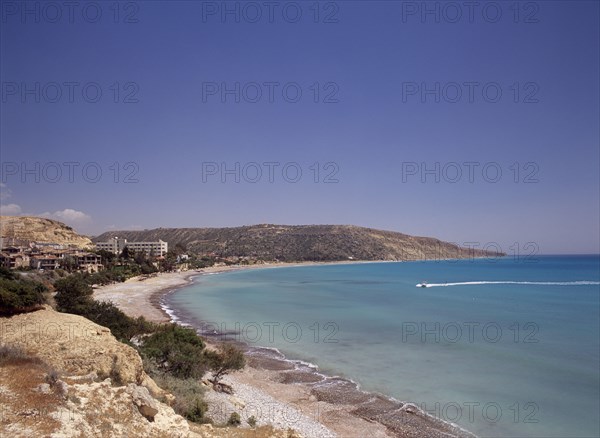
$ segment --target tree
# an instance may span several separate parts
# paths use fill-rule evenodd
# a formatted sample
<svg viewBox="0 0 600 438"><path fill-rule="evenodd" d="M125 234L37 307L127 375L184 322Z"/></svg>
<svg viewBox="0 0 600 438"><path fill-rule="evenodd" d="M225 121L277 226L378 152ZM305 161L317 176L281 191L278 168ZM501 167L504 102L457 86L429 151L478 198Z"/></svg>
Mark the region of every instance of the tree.
<svg viewBox="0 0 600 438"><path fill-rule="evenodd" d="M243 369L246 363L244 355L242 351L234 345L229 343L224 343L219 346L219 351L206 351L205 354L208 359L210 367L213 373L211 381L216 388L217 388L221 385L219 381L227 374L228 374L232 371Z"/></svg>
<svg viewBox="0 0 600 438"><path fill-rule="evenodd" d="M96 253L101 256L102 261L105 267L108 268L113 266L116 256L114 253L106 250L97 250Z"/></svg>
<svg viewBox="0 0 600 438"><path fill-rule="evenodd" d="M163 260L161 260L160 265L163 271L170 271L174 270L176 265L177 259L177 255L176 253L172 251L168 251L165 255Z"/></svg>
<svg viewBox="0 0 600 438"><path fill-rule="evenodd" d="M77 259L73 256L67 255L61 260L60 264L61 268L70 273L76 270L77 270L78 264Z"/></svg>
<svg viewBox="0 0 600 438"><path fill-rule="evenodd" d="M70 276L60 279L55 282L54 286L57 291L55 298L59 310L63 312L82 314L86 312L90 304L93 291L92 287L87 283L81 274L72 274Z"/></svg>
<svg viewBox="0 0 600 438"><path fill-rule="evenodd" d="M201 378L204 374L208 366L203 352L205 345L202 339L198 336L194 330L182 327L175 324L167 324L157 329L157 331L145 339L141 349L144 354L154 360L158 367L179 378Z"/></svg>
<svg viewBox="0 0 600 438"><path fill-rule="evenodd" d="M128 260L134 255L134 251L130 250L127 246L125 246L122 251L119 257L120 259L124 260Z"/></svg>
<svg viewBox="0 0 600 438"><path fill-rule="evenodd" d="M157 270L156 268L151 262L144 251L139 252L135 253L134 260L139 267L142 274L150 274L156 272Z"/></svg>

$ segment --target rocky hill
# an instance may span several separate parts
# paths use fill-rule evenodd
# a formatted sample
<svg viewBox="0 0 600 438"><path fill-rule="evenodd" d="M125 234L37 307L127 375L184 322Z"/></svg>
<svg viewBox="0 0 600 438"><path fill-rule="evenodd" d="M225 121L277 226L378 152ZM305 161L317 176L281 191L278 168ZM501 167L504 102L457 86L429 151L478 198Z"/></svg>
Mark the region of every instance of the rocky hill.
<svg viewBox="0 0 600 438"><path fill-rule="evenodd" d="M40 242L53 243L80 248L87 248L93 246L92 241L87 237L78 234L70 227L63 223L57 221L39 217L27 216L0 216L0 234L4 245L26 245L30 242Z"/></svg>
<svg viewBox="0 0 600 438"><path fill-rule="evenodd" d="M187 251L200 254L214 254L224 257L251 257L264 260L301 261L380 260L405 260L461 258L493 256L498 254L480 250L463 248L451 243L428 237L417 237L395 232L345 225L302 225L294 226L265 224L260 225L226 228L162 228L140 231L120 231L106 232L92 239L96 242L106 241L115 236L133 241L155 241L159 239L169 242L169 248L173 249L178 244L184 247Z"/></svg>

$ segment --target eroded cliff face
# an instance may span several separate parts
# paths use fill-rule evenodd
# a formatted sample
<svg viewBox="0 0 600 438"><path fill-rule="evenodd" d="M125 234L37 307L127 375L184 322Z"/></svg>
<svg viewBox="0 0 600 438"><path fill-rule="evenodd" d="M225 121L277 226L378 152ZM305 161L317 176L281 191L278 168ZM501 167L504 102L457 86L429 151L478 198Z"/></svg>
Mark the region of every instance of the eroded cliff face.
<svg viewBox="0 0 600 438"><path fill-rule="evenodd" d="M141 358L133 348L117 341L108 328L96 324L81 316L57 312L47 305L42 310L0 319L0 342L21 347L34 356L38 357L56 370L74 376L81 376L95 373L99 376L110 377L117 382L125 384L132 383L142 385L145 380L149 381L148 376L144 373Z"/></svg>
<svg viewBox="0 0 600 438"><path fill-rule="evenodd" d="M77 234L72 228L60 222L44 218L28 216L0 216L0 236L4 241L4 245L17 244L26 244L26 242L43 242L54 243L67 246L72 246L83 249L88 249L94 246L92 242L88 237Z"/></svg>
<svg viewBox="0 0 600 438"><path fill-rule="evenodd" d="M0 319L0 344L19 348L27 352L28 358L9 360L0 367L0 432L1 436L47 436L59 437L126 436L171 437L200 436L191 432L187 421L175 413L171 407L157 399L169 400L169 396L148 377L143 370L141 358L134 349L117 341L108 329L79 316L57 312L46 306L43 310Z"/></svg>

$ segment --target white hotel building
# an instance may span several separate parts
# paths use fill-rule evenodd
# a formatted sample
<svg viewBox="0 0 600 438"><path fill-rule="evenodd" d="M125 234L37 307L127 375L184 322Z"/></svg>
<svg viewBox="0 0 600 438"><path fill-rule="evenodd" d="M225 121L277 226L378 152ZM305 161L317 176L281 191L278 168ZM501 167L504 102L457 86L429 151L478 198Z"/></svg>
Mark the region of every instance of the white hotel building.
<svg viewBox="0 0 600 438"><path fill-rule="evenodd" d="M105 250L118 255L122 252L125 247L127 247L131 250L137 252L144 252L150 256L162 256L166 254L168 250L168 243L159 239L157 242L128 242L127 239L122 239L115 237L107 242L100 242L96 243L97 250Z"/></svg>

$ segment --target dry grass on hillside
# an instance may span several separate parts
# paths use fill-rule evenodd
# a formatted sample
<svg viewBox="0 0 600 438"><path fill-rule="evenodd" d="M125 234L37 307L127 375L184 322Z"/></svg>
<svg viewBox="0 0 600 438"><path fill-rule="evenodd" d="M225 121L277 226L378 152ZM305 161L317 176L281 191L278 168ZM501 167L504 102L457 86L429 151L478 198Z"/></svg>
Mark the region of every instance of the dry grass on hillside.
<svg viewBox="0 0 600 438"><path fill-rule="evenodd" d="M56 389L44 394L36 389L42 384L47 383L47 376L53 372L45 363L37 358L30 356L18 348L7 346L1 346L0 354L0 436L24 437L37 435L45 436L59 429L60 423L49 415L65 402L62 396Z"/></svg>

